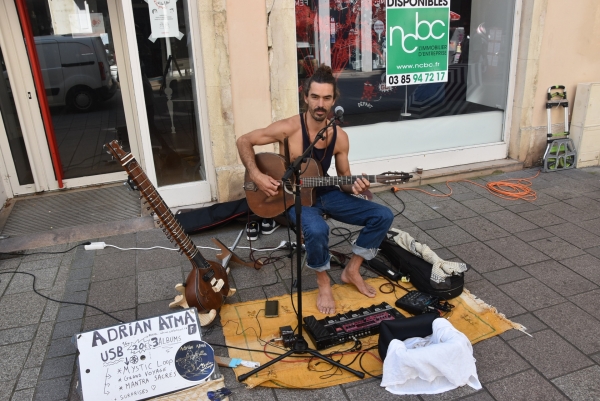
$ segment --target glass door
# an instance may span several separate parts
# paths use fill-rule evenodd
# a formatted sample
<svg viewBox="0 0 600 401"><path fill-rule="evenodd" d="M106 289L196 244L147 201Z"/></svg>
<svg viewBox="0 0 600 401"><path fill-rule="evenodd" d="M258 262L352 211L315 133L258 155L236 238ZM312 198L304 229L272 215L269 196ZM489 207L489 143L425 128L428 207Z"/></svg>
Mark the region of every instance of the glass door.
<svg viewBox="0 0 600 401"><path fill-rule="evenodd" d="M115 52L112 17L108 10L107 0L46 1L28 0L15 0L21 14L27 16L20 15L25 42L29 33L26 26L29 22L35 47L28 50L32 73L41 75L45 91L37 93L43 115L45 103L50 114L45 124L49 148L59 153L53 162L56 175L62 175L68 186L73 186L106 182L114 180L115 176L102 176L113 173L123 174L122 169L103 149L104 144L116 138L128 146L129 138L120 86L119 62Z"/></svg>

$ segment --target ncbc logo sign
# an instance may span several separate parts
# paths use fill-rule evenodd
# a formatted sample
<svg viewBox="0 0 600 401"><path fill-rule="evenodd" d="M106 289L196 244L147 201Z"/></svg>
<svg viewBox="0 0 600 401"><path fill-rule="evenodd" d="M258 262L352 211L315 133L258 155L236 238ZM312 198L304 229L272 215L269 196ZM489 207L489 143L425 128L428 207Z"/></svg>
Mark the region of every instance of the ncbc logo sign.
<svg viewBox="0 0 600 401"><path fill-rule="evenodd" d="M386 43L387 50L386 59L386 81L388 85L399 85L442 82L447 81L449 30L449 1L443 0L388 0L386 15L387 22Z"/></svg>
<svg viewBox="0 0 600 401"><path fill-rule="evenodd" d="M390 47L393 47L394 35L394 31L399 30L401 34L402 49L407 53L414 53L418 48L417 44L410 50L406 48L406 38L412 38L415 40L426 40L430 38L437 39L442 39L448 33L448 29L444 21L438 19L431 22L424 20L419 21L419 13L415 12L415 34L409 33L405 33L402 26L394 26L390 27ZM440 34L437 37L434 33L434 26L437 24L441 25L443 29L439 29ZM421 34L422 30L420 29L422 25L425 25L427 30L427 35L423 36Z"/></svg>

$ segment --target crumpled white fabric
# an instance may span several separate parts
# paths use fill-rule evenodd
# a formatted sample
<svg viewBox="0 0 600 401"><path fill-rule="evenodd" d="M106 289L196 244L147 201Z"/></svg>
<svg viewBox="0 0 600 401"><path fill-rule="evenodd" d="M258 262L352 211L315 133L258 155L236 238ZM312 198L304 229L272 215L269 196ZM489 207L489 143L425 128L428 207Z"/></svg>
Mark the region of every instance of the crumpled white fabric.
<svg viewBox="0 0 600 401"><path fill-rule="evenodd" d="M451 390L466 384L477 390L482 388L477 375L471 343L465 335L456 329L446 319L438 318L433 321L433 334L425 338L412 338L404 341L396 340L391 340L383 366L383 375L381 386L393 394L403 395L412 394L436 394Z"/></svg>
<svg viewBox="0 0 600 401"><path fill-rule="evenodd" d="M464 272L468 269L465 263L453 262L443 260L433 251L428 246L417 241L409 234L406 232L392 228L391 231L398 233L393 238L398 245L417 256L432 264L432 271L430 279L435 282L438 283L444 282L444 280L454 274L459 274Z"/></svg>

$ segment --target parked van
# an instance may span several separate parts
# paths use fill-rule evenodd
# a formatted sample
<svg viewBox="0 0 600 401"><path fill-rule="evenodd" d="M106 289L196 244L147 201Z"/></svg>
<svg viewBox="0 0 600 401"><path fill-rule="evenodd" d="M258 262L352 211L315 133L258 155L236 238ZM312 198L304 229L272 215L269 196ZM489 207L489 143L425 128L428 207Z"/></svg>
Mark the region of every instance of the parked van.
<svg viewBox="0 0 600 401"><path fill-rule="evenodd" d="M34 37L48 101L50 106L62 106L67 105L80 112L86 112L92 110L98 102L110 99L116 92L117 86L111 74L109 62L103 42L99 36L86 36L80 37L52 35Z"/></svg>

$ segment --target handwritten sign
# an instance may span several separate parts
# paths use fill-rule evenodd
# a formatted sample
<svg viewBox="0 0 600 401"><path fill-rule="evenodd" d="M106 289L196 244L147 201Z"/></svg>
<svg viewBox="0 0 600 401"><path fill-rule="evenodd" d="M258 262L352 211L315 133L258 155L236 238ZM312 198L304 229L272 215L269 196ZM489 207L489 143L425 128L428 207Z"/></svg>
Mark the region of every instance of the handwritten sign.
<svg viewBox="0 0 600 401"><path fill-rule="evenodd" d="M96 330L76 335L79 352L79 366L84 400L104 400L109 401L138 400L147 398L193 386L210 379L215 370L214 352L210 346L201 340L200 325L195 307L168 314Z"/></svg>

